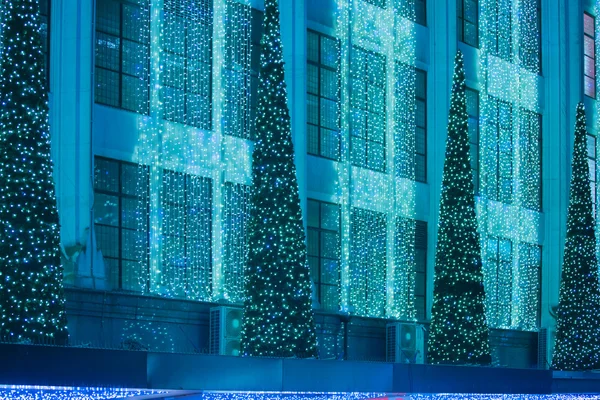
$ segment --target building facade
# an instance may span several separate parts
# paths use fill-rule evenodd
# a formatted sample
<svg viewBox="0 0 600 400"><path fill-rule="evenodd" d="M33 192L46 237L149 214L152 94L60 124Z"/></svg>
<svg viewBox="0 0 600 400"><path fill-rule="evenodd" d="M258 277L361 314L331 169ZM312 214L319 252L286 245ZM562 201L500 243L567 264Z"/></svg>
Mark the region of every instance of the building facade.
<svg viewBox="0 0 600 400"><path fill-rule="evenodd" d="M427 323L430 317L437 224L454 54L460 49L465 55L470 139L487 299L487 319L499 342L510 341L514 354L495 353L499 365L519 354L513 366L533 366L538 329L554 327L566 224L575 105L584 100L588 116L590 173L596 198L597 24L600 3L587 0L279 0L288 97L317 317L322 358L385 359L385 323L391 319ZM115 347L133 334L155 349L205 352L208 346L208 309L216 304L241 305L245 240L263 5L259 0L41 0L50 88L50 118L71 338L74 342Z"/></svg>

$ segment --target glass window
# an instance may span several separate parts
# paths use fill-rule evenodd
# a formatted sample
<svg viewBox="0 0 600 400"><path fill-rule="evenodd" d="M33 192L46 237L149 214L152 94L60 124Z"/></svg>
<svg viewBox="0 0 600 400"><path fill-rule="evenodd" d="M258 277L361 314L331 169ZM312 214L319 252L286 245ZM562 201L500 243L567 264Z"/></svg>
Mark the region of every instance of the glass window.
<svg viewBox="0 0 600 400"><path fill-rule="evenodd" d="M251 61L250 84L250 138L254 138L256 127L255 128L258 100L258 92L259 80L258 80L260 65L260 43L262 35L263 27L264 12L253 8L251 11Z"/></svg>
<svg viewBox="0 0 600 400"><path fill-rule="evenodd" d="M396 266L401 266L405 261L398 255L403 254L410 255L414 253L414 302L417 320L422 321L426 319L427 270L427 222L399 217L396 222L395 242L394 246L395 262Z"/></svg>
<svg viewBox="0 0 600 400"><path fill-rule="evenodd" d="M148 168L139 165L100 157L96 157L94 172L94 220L97 245L103 256L111 282L112 288L140 292L145 291L146 285L142 277L142 270L148 263Z"/></svg>
<svg viewBox="0 0 600 400"><path fill-rule="evenodd" d="M426 0L394 0L394 6L396 13L417 23L421 25L426 26Z"/></svg>
<svg viewBox="0 0 600 400"><path fill-rule="evenodd" d="M244 270L247 258L246 252L247 236L247 227L249 215L249 205L250 187L245 185L237 184L226 182L223 189L223 228L222 232L223 238L223 274L225 281L224 290L226 299L234 303L243 303L244 283Z"/></svg>
<svg viewBox="0 0 600 400"><path fill-rule="evenodd" d="M47 89L49 92L50 88L49 72L50 66L50 9L51 5L50 0L39 0L40 20L40 25L41 43L47 80Z"/></svg>
<svg viewBox="0 0 600 400"><path fill-rule="evenodd" d="M519 265L521 278L519 286L521 299L520 303L522 308L520 315L519 328L526 331L535 331L539 328L541 321L541 286L542 248L536 244L521 243L519 246Z"/></svg>
<svg viewBox="0 0 600 400"><path fill-rule="evenodd" d="M165 0L164 5L163 49L164 53L164 69L162 75L163 84L162 97L164 105L164 119L209 130L212 125L212 1L204 0L184 0L185 8L180 1L170 0Z"/></svg>
<svg viewBox="0 0 600 400"><path fill-rule="evenodd" d="M524 207L534 210L541 210L541 204L542 182L541 176L542 154L542 118L540 114L527 110L521 109L520 118L520 147L522 163L521 164L521 178L523 194L522 199Z"/></svg>
<svg viewBox="0 0 600 400"><path fill-rule="evenodd" d="M351 216L350 238L351 242L350 276L351 284L350 292L351 300L351 305L357 315L371 317L384 317L385 313L386 293L386 270L387 266L386 247L386 218L385 214L365 209L353 208Z"/></svg>
<svg viewBox="0 0 600 400"><path fill-rule="evenodd" d="M596 78L595 63L596 59L595 50L595 17L587 13L584 13L584 91L585 95L596 99Z"/></svg>
<svg viewBox="0 0 600 400"><path fill-rule="evenodd" d="M513 189L513 149L512 137L513 133L512 108L511 104L495 98L490 98L491 106L491 117L489 121L492 126L492 131L495 136L488 144L489 148L486 149L488 159L491 170L487 187L487 194L490 199L509 204L512 202Z"/></svg>
<svg viewBox="0 0 600 400"><path fill-rule="evenodd" d="M376 6L378 7L385 8L386 6L386 0L365 0L365 2Z"/></svg>
<svg viewBox="0 0 600 400"><path fill-rule="evenodd" d="M113 106L148 115L149 93L149 21L148 0L141 0L137 3L130 3L123 0L98 0L96 6L96 40L95 99L97 103Z"/></svg>
<svg viewBox="0 0 600 400"><path fill-rule="evenodd" d="M470 155L471 167L473 174L474 190L476 195L479 194L479 114L480 110L479 103L479 93L472 89L467 88L466 92L469 136L470 146Z"/></svg>
<svg viewBox="0 0 600 400"><path fill-rule="evenodd" d="M416 124L415 141L415 180L421 182L427 182L427 76L427 72L416 68L416 81L415 85L416 105L416 109L415 120Z"/></svg>
<svg viewBox="0 0 600 400"><path fill-rule="evenodd" d="M487 241L486 268L487 277L486 296L488 315L488 319L491 328L509 328L511 324L512 286L512 244L510 240L494 237L488 237Z"/></svg>
<svg viewBox="0 0 600 400"><path fill-rule="evenodd" d="M169 296L205 301L211 298L212 254L212 181L208 178L171 171L164 169L163 174L162 209L162 270L160 275L161 283Z"/></svg>
<svg viewBox="0 0 600 400"><path fill-rule="evenodd" d="M318 299L322 309L335 312L339 311L340 269L341 224L340 219L340 205L308 199L308 235L307 240L308 260L311 272L311 277L314 283Z"/></svg>
<svg viewBox="0 0 600 400"><path fill-rule="evenodd" d="M250 6L234 1L226 3L227 15L226 23L227 27L226 43L224 53L225 62L224 79L226 83L224 86L226 93L224 97L224 106L222 122L222 129L224 134L249 139L251 126L250 121L250 99L252 46L251 41L251 26L252 10Z"/></svg>
<svg viewBox="0 0 600 400"><path fill-rule="evenodd" d="M340 122L339 117L340 83L338 72L338 67L340 55L339 41L334 38L309 30L307 36L307 153L335 160L340 160Z"/></svg>
<svg viewBox="0 0 600 400"><path fill-rule="evenodd" d="M592 198L592 202L594 209L594 216L596 213L596 189L597 177L596 151L597 141L595 136L588 134L587 139L587 151L588 159L590 174L590 181Z"/></svg>
<svg viewBox="0 0 600 400"><path fill-rule="evenodd" d="M385 140L386 126L386 83L385 56L353 46L351 60L351 143L352 162L354 165L382 172L386 172L386 144Z"/></svg>
<svg viewBox="0 0 600 400"><path fill-rule="evenodd" d="M521 5L522 11L519 15L521 28L521 33L519 52L519 57L522 65L527 69L535 73L541 73L541 28L541 0L527 0Z"/></svg>
<svg viewBox="0 0 600 400"><path fill-rule="evenodd" d="M479 17L479 7L478 0L457 0L457 15L458 39L463 42L474 47L479 47L478 23Z"/></svg>
<svg viewBox="0 0 600 400"><path fill-rule="evenodd" d="M490 28L490 53L507 61L512 62L513 57L512 56L513 41L512 32L512 0L497 0L491 5L492 21Z"/></svg>

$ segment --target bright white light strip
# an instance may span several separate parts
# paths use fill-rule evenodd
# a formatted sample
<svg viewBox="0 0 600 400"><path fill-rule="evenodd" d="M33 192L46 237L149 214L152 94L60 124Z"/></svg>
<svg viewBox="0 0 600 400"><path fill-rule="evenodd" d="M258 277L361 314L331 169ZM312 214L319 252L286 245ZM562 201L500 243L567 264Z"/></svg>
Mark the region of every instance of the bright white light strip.
<svg viewBox="0 0 600 400"><path fill-rule="evenodd" d="M414 0L405 1L404 16L392 0L383 9L361 0L338 0L336 36L341 40L341 52L340 75L342 92L340 105L341 135L341 160L337 165L338 180L337 192L342 211L341 280L341 310L365 316L384 317L411 320L415 319L414 298L414 242L407 245L401 239L414 241L414 222L407 224L399 242L404 244L396 247L397 222L401 218L415 219L414 148L414 118L415 68L397 69L406 74L396 74L398 62L414 67L415 59L415 48L414 23L406 18L414 15ZM385 157L386 175L352 166L351 136L353 108L351 102L351 93L347 90L351 85L351 56L353 45L368 50L374 50L385 57L385 129ZM370 278L380 276L374 284L368 284L371 294L377 294L382 287L382 297L366 300L364 275L366 271L355 271L351 268L352 246L350 234L353 206L386 214L386 265L372 265L371 268L385 270L383 274L369 271ZM371 237L374 233L368 219L354 228L359 236ZM377 62L378 57L368 52L366 56L369 64ZM409 101L396 102L397 91L402 92ZM360 194L368 193L373 201L366 202L360 199ZM369 178L362 179L357 175L374 176L378 179L376 184ZM396 170L402 170L403 178L397 178ZM353 91L365 90L354 86ZM360 259L372 260L366 255ZM362 264L357 268L367 268Z"/></svg>
<svg viewBox="0 0 600 400"><path fill-rule="evenodd" d="M539 167L539 153L536 146L522 145L528 141L523 139L540 128L536 120L526 127L524 122L530 111L537 112L539 108L537 85L538 65L534 64L524 67L531 61L520 58L521 54L538 51L537 12L536 0L482 0L480 4L481 55L479 72L481 106L480 127L480 156L481 195L478 206L479 225L482 232L482 251L484 266L484 278L487 294L487 316L489 325L495 328L537 330L537 318L538 296L531 297L529 293L525 293L524 288L532 289L538 286L535 259L530 256L531 252L524 251L523 247L538 244L539 213L526 208L532 194L538 190L531 185L540 184ZM497 163L495 154L497 146L500 150L510 148L512 175L512 201L510 205L500 204L491 195L493 186L497 185L496 176ZM495 15L496 6L500 14L509 13L512 29L509 35L512 41L510 52L513 62L507 62L493 55L491 45L496 34ZM512 268L497 275L496 265L490 263L486 255L490 253L488 235L512 240ZM499 121L494 121L495 101L492 96L508 102L512 107L512 115L501 115ZM510 125L511 142L497 141L496 124ZM502 292L503 296L496 303L493 295L501 282L512 281L512 291ZM500 47L506 44L506 39L499 38ZM497 221L500 214L505 217L505 223ZM500 165L500 169L509 167L509 163Z"/></svg>

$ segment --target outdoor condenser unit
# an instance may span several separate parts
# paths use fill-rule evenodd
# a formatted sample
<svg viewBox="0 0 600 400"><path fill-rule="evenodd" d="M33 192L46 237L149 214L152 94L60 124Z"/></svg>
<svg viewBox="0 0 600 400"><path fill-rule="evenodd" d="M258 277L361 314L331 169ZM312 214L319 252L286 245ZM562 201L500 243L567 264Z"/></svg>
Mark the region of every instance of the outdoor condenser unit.
<svg viewBox="0 0 600 400"><path fill-rule="evenodd" d="M425 360L425 333L422 326L414 323L398 322L386 324L386 358L388 362L401 363L408 363L423 364Z"/></svg>
<svg viewBox="0 0 600 400"><path fill-rule="evenodd" d="M242 323L242 309L228 306L219 306L210 309L210 315L209 328L210 332L209 341L209 353L214 354L234 356L240 355L240 346Z"/></svg>

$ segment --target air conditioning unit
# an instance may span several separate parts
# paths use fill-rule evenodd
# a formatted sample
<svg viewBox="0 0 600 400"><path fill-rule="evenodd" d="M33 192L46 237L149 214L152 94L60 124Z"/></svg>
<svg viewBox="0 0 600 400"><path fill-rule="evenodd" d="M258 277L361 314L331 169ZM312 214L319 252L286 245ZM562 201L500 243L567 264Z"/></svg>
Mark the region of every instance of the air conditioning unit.
<svg viewBox="0 0 600 400"><path fill-rule="evenodd" d="M214 354L234 356L239 356L241 348L240 345L241 338L242 320L243 311L239 308L224 306L210 308L210 313L209 328L210 332L209 339L209 353Z"/></svg>
<svg viewBox="0 0 600 400"><path fill-rule="evenodd" d="M423 364L425 360L425 337L424 330L422 326L414 323L397 322L386 325L386 358L388 362L401 363L408 363Z"/></svg>

